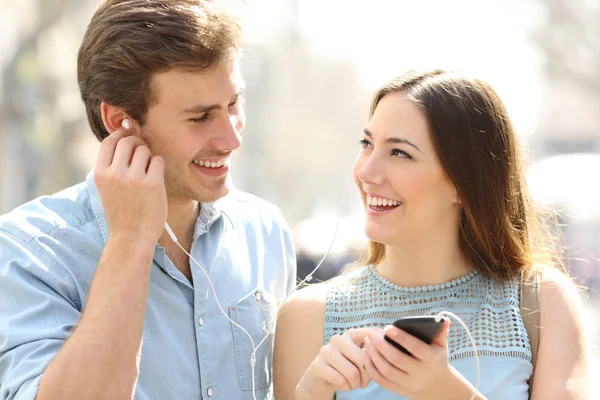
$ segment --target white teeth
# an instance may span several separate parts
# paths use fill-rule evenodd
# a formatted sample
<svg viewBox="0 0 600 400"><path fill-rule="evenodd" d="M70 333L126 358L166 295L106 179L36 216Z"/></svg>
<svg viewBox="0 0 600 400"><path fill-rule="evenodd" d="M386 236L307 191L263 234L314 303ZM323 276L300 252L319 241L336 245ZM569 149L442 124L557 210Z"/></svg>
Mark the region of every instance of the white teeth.
<svg viewBox="0 0 600 400"><path fill-rule="evenodd" d="M226 164L227 163L227 159L222 159L216 162L212 161L194 160L193 163L199 165L199 166L203 166L207 168L219 168Z"/></svg>
<svg viewBox="0 0 600 400"><path fill-rule="evenodd" d="M367 202L369 205L376 206L397 206L401 204L402 204L402 202L394 200L384 198L374 197L367 195Z"/></svg>

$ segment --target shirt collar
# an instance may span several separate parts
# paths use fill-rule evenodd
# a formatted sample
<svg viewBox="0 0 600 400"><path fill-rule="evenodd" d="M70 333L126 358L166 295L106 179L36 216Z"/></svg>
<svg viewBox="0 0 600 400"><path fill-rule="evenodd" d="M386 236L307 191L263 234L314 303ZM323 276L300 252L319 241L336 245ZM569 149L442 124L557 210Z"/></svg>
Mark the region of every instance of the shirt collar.
<svg viewBox="0 0 600 400"><path fill-rule="evenodd" d="M218 201L210 203L200 203L200 212L197 220L195 225L194 232L193 240L195 241L198 237L207 232L210 228L221 216L221 210L218 205Z"/></svg>
<svg viewBox="0 0 600 400"><path fill-rule="evenodd" d="M92 209L99 226L104 242L106 243L108 239L109 231L105 213L100 198L94 178L94 169L87 174L86 183ZM201 235L207 232L210 228L221 216L221 210L217 201L210 203L201 203L200 208L200 212L194 228L194 241Z"/></svg>

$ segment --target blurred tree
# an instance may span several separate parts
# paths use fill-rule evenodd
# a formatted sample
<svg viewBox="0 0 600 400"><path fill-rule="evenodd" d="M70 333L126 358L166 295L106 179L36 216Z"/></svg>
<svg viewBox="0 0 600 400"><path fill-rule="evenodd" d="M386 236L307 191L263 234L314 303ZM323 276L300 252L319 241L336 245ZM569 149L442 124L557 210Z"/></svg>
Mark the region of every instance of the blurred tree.
<svg viewBox="0 0 600 400"><path fill-rule="evenodd" d="M536 0L543 15L534 38L543 58L547 86L555 89L544 100L548 109L540 119L540 133L544 134L542 142L535 144L542 158L559 153L600 152L600 0ZM582 219L575 215L586 209L556 202L547 206L556 208L563 214L559 230L565 241L565 261L578 281L592 289L592 299L600 297L600 262L598 258L600 221L590 215ZM550 186L556 194L562 194L564 199L572 203L589 200L589 196L578 195L577 191L597 188L596 178L580 179L588 173L595 177L596 168L581 168L568 174L573 187L568 188L556 181L557 173L546 172ZM549 202L552 192L544 193L545 197L537 200ZM559 171L564 172L566 167L562 164ZM588 209L597 203L592 201Z"/></svg>
<svg viewBox="0 0 600 400"><path fill-rule="evenodd" d="M545 71L548 77L552 80L564 81L583 91L588 92L592 97L600 98L600 2L596 0L537 0L543 12L541 23L534 37L536 42L540 49L545 62Z"/></svg>
<svg viewBox="0 0 600 400"><path fill-rule="evenodd" d="M31 7L23 9L17 17L28 29L16 36L17 41L14 52L2 67L2 92L0 96L0 154L2 162L0 172L0 213L41 194L52 192L71 183L81 176L81 171L73 165L70 153L72 139L77 127L83 116L80 109L74 109L70 115L65 110L65 100L76 88L75 76L65 77L66 71L70 72L75 68L63 68L73 60L60 59L64 48L71 45L70 40L82 31L72 22L81 20L79 15L84 5L91 1L69 0L38 0L27 3ZM70 87L64 85L65 81L71 81ZM43 165L44 173L39 172Z"/></svg>
<svg viewBox="0 0 600 400"><path fill-rule="evenodd" d="M600 2L596 0L537 0L533 3L538 9L539 22L533 33L534 44L538 47L542 62L543 84L542 108L538 117L537 135L540 139L531 138L535 159L557 154L577 152L600 152L600 49Z"/></svg>
<svg viewBox="0 0 600 400"><path fill-rule="evenodd" d="M358 140L368 116L370 93L362 84L352 61L338 57L334 58L318 52L298 27L297 16L301 3L297 0L289 0L289 19L283 23L279 33L246 50L243 68L247 85L246 89L248 122L244 135L244 144L240 151L233 174L238 187L277 203L292 226L317 213L337 212L340 199L352 180L351 165L359 149ZM343 211L347 215L350 209L347 201Z"/></svg>

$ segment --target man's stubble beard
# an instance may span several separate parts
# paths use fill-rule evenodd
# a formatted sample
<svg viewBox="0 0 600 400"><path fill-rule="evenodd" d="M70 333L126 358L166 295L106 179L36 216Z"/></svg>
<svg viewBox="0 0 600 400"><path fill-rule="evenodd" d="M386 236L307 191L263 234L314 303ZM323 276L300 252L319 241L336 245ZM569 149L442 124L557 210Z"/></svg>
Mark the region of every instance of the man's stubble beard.
<svg viewBox="0 0 600 400"><path fill-rule="evenodd" d="M162 146L157 145L150 137L148 125L141 128L140 136L147 144L150 150L153 155L160 155L163 159L165 163L164 174L164 180L166 192L168 198L186 200L193 200L202 203L208 203L213 202L227 195L230 190L227 177L217 179L208 182L215 185L215 189L204 189L195 190L178 178L186 175L177 173L177 165L170 162L165 155L167 152L163 151ZM187 168L193 168L190 164ZM188 176L193 176L190 174L185 174Z"/></svg>
<svg viewBox="0 0 600 400"><path fill-rule="evenodd" d="M211 203L223 197L228 194L230 189L228 186L226 178L220 178L211 183L210 187L214 185L214 189L205 187L195 190L181 181L178 177L181 174L171 173L173 170L169 165L165 164L165 186L168 197L181 199L194 200L203 203Z"/></svg>

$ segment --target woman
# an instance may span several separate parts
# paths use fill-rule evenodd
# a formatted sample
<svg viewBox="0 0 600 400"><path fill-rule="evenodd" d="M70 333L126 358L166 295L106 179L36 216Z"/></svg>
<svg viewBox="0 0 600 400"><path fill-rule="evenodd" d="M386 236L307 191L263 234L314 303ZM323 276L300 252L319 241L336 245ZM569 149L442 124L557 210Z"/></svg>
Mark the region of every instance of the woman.
<svg viewBox="0 0 600 400"><path fill-rule="evenodd" d="M312 399L469 399L475 392L476 365L470 339L459 323L449 330L450 320L430 345L390 325L399 317L436 314L444 309L456 313L468 326L474 338L480 358L481 382L474 399L528 399L528 379L533 378L532 399L584 399L589 396L587 369L580 300L576 288L559 267L549 248L543 225L533 211L525 182L517 137L502 103L493 89L486 83L450 71L411 71L382 87L374 96L369 123L360 140L361 149L352 171L366 210L366 234L370 240L368 259L364 265L328 282L298 291L281 310L275 339L274 370L275 399ZM540 337L535 376L532 376L531 349L519 308L519 275L535 268L541 272L540 295ZM408 350L413 356L402 353L384 339L385 334Z"/></svg>

